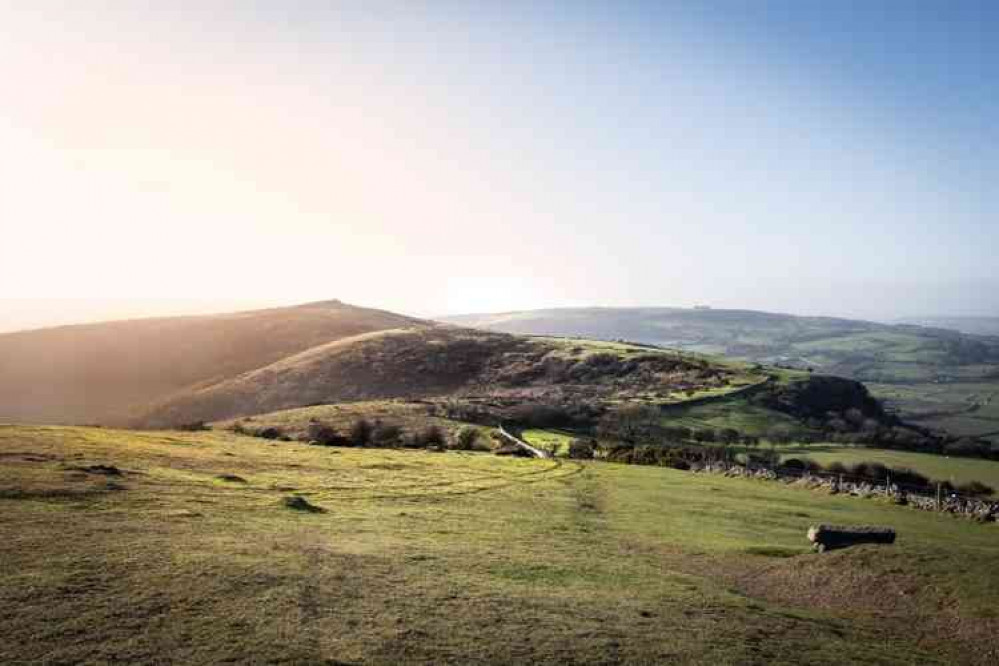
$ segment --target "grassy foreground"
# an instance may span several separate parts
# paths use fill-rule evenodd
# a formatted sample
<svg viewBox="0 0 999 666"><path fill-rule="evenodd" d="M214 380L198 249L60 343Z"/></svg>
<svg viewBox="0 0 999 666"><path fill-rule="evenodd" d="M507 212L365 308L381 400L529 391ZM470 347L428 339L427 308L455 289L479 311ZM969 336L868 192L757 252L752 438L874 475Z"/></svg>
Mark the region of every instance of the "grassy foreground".
<svg viewBox="0 0 999 666"><path fill-rule="evenodd" d="M0 663L217 663L229 661L286 664L509 663L702 663L706 664L993 663L998 653L999 528L857 499L822 495L765 482L696 475L662 468L499 458L485 454L323 448L216 433L143 433L77 428L0 427ZM895 547L857 547L820 556L808 554L804 534L809 524L821 522L893 524L901 535ZM297 511L283 504L288 497L303 496L316 511Z"/></svg>

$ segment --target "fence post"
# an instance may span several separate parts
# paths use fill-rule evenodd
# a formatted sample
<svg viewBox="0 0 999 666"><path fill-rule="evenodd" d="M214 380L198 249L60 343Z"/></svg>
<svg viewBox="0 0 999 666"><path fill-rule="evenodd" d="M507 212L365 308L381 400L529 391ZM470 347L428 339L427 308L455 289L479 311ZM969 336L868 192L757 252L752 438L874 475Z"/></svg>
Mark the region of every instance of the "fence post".
<svg viewBox="0 0 999 666"><path fill-rule="evenodd" d="M940 482L938 481L936 491L936 506L938 512L942 509L942 487Z"/></svg>
<svg viewBox="0 0 999 666"><path fill-rule="evenodd" d="M891 491L891 472L889 469L886 474L886 482L885 495L890 497Z"/></svg>

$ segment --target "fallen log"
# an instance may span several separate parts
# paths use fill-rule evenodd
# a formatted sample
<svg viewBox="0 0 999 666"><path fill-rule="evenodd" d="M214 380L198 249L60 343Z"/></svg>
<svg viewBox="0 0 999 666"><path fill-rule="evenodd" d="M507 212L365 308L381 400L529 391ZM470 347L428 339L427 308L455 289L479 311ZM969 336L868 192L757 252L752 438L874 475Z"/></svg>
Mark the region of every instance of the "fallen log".
<svg viewBox="0 0 999 666"><path fill-rule="evenodd" d="M807 534L808 539L812 544L813 549L819 552L837 548L843 548L854 545L868 543L891 544L895 542L896 534L894 528L871 526L839 526L824 524L810 527Z"/></svg>

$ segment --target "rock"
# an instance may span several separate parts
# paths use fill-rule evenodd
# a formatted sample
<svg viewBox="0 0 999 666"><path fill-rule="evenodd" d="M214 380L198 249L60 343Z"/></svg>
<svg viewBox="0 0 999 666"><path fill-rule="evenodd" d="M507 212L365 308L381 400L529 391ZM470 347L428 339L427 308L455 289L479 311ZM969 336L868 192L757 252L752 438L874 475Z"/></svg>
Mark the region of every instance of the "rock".
<svg viewBox="0 0 999 666"><path fill-rule="evenodd" d="M824 524L816 526L811 526L808 531L807 538L813 544L813 548L819 552L836 548L842 548L865 543L893 544L895 540L896 534L894 528L870 526L838 526Z"/></svg>

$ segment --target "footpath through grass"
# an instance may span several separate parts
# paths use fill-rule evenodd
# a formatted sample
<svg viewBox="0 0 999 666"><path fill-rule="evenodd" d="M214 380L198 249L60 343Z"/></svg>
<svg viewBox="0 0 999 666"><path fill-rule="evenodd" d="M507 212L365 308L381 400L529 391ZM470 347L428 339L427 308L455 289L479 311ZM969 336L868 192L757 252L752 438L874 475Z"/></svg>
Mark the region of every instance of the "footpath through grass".
<svg viewBox="0 0 999 666"><path fill-rule="evenodd" d="M324 448L217 433L139 433L92 429L0 427L0 662L132 663L528 663L871 664L994 663L999 629L994 601L999 593L999 541L996 527L844 497L833 497L772 484L638 466L499 458L486 454ZM899 542L890 548L864 547L819 556L808 553L804 530L815 522L887 524L899 529ZM295 511L283 501L300 496L316 511Z"/></svg>

